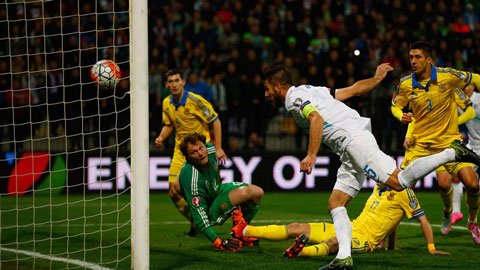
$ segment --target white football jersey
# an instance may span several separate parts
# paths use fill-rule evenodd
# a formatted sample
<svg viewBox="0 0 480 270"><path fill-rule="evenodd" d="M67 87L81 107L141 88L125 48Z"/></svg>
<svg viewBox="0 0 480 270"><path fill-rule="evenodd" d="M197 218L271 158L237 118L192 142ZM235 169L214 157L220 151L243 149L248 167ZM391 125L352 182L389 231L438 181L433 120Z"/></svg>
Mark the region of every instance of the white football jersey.
<svg viewBox="0 0 480 270"><path fill-rule="evenodd" d="M470 98L472 102L473 108L476 114L475 118L465 123L467 127L468 131L468 146L475 150L476 152L480 151L480 94L475 92L474 92Z"/></svg>
<svg viewBox="0 0 480 270"><path fill-rule="evenodd" d="M302 85L297 87L293 86L289 89L286 95L285 104L287 111L291 114L298 126L308 133L310 126L310 122L303 116L302 112L305 107L310 104L314 106L316 110L324 119L322 143L326 144L333 151L339 155L342 155L345 148L352 139L354 137L364 130L371 131L371 126L370 119L362 117L357 112L346 105L342 102L335 100L330 93L330 88L307 85Z"/></svg>

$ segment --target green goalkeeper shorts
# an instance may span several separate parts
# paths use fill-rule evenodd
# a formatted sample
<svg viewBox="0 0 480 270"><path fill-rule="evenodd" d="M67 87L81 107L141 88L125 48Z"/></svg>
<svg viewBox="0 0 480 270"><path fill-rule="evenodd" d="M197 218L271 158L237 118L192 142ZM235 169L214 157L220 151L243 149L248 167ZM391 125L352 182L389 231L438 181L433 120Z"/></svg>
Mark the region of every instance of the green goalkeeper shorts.
<svg viewBox="0 0 480 270"><path fill-rule="evenodd" d="M229 193L233 190L243 186L248 186L248 184L241 182L232 182L226 183L221 185L219 190L220 194L213 202L209 208L209 218L213 226L214 225L221 225L230 217L231 213L234 209L230 201L229 197Z"/></svg>

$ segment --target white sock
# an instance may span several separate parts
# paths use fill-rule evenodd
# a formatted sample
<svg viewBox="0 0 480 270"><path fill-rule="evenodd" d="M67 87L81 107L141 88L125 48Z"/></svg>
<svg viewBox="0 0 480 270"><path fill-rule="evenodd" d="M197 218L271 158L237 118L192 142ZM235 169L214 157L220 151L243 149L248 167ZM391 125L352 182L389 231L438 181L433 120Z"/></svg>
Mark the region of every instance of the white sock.
<svg viewBox="0 0 480 270"><path fill-rule="evenodd" d="M413 161L403 170L398 174L398 179L403 188L409 187L413 184L419 179L423 177L441 165L455 160L455 150L448 148L443 151L439 153L428 156L421 157Z"/></svg>
<svg viewBox="0 0 480 270"><path fill-rule="evenodd" d="M330 211L331 216L333 220L337 241L338 239L339 249L336 257L340 259L347 258L345 257L351 256L351 248L352 226L350 220L348 216L347 209L342 206L334 209Z"/></svg>
<svg viewBox="0 0 480 270"><path fill-rule="evenodd" d="M460 181L459 183L452 183L452 186L454 190L453 201L453 213L460 213L461 211L461 200L463 196L463 185Z"/></svg>

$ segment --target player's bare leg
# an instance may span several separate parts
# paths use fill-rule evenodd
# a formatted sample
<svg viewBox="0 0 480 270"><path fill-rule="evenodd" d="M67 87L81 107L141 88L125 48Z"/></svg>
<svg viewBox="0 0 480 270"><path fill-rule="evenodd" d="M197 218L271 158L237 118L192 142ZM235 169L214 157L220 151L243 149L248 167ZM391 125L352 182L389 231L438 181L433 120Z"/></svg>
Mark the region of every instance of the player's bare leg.
<svg viewBox="0 0 480 270"><path fill-rule="evenodd" d="M459 177L465 186L467 191L466 201L469 214L467 225L475 243L480 244L480 233L479 226L477 222L478 208L480 204L480 198L479 185L477 177L475 172L472 167L465 167L459 170Z"/></svg>
<svg viewBox="0 0 480 270"><path fill-rule="evenodd" d="M189 220L191 224L190 230L188 233L189 236L195 236L196 232L196 226L194 225L192 216L188 206L188 204L185 200L180 194L178 190L178 185L175 185L175 183L169 183L169 195L176 208L177 208L179 212Z"/></svg>
<svg viewBox="0 0 480 270"><path fill-rule="evenodd" d="M442 218L441 230L442 234L448 234L451 228L452 222L452 217L453 193L453 189L451 183L451 174L446 171L437 172L437 181L439 185L439 191L444 204L443 219Z"/></svg>

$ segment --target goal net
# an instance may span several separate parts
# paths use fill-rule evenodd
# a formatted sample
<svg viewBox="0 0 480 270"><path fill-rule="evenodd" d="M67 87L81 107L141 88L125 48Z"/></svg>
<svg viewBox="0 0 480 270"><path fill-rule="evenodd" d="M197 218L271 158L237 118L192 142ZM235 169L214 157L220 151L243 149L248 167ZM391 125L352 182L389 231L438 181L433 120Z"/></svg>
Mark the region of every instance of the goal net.
<svg viewBox="0 0 480 270"><path fill-rule="evenodd" d="M0 269L129 269L132 265L132 233L131 196L133 172L131 168L133 147L131 132L131 71L132 65L130 48L134 41L130 38L131 8L128 1L103 0L38 0L24 1L8 0L0 2L0 129L2 133L0 140ZM90 79L90 67L101 59L109 59L117 63L123 73L120 82L112 89L102 89Z"/></svg>

